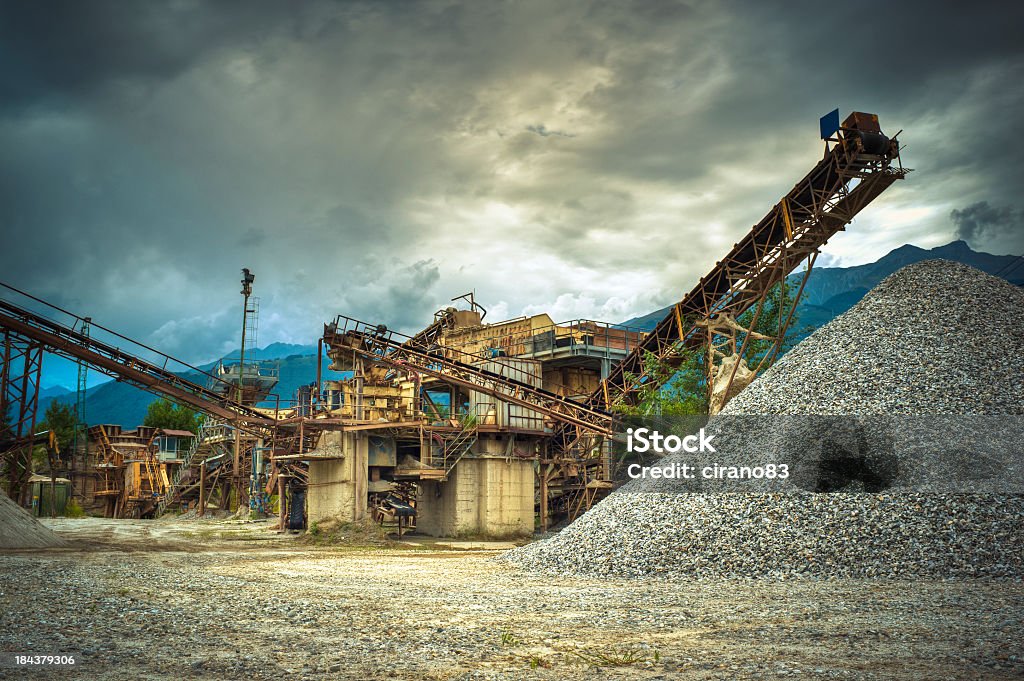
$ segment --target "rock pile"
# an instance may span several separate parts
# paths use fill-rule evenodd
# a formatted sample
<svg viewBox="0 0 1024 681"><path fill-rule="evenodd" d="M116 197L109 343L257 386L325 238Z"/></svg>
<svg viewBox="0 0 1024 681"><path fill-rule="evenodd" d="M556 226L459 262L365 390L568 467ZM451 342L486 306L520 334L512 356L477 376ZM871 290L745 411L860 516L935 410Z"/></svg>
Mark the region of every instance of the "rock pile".
<svg viewBox="0 0 1024 681"><path fill-rule="evenodd" d="M525 568L551 572L619 576L784 578L791 577L962 577L1017 578L1024 576L1024 496L970 483L1009 479L1018 487L1022 441L995 440L991 448L1004 451L1003 458L977 474L969 451L959 448L923 454L912 446L897 446L884 462L855 485L824 487L807 472L822 464L821 440L810 441L806 419L748 418L752 415L817 415L844 418L836 422L853 431L838 438L869 443L859 460L873 465L879 446L908 423L927 430L930 416L943 425L965 421L977 431L977 418L996 419L1019 434L1024 413L1024 382L1019 364L1024 355L1024 291L975 269L946 261L929 261L906 267L880 283L859 304L810 336L732 401L707 427L723 430L745 422L740 439L764 449L757 454L766 462L794 456L805 463L804 478L783 489L751 487L748 493L714 493L665 480L634 480L554 537L509 552L503 559ZM945 471L960 471L947 486L940 485ZM814 489L836 489L840 492L812 493Z"/></svg>
<svg viewBox="0 0 1024 681"><path fill-rule="evenodd" d="M933 259L905 267L882 281L853 308L809 336L725 407L723 414L922 415L978 414L991 415L1021 415L1024 411L1024 385L1021 368L1024 346L1024 291L1002 280L960 263Z"/></svg>
<svg viewBox="0 0 1024 681"><path fill-rule="evenodd" d="M0 491L0 549L21 549L58 547L64 545L64 541L49 529L41 524L27 512L16 504L4 493Z"/></svg>

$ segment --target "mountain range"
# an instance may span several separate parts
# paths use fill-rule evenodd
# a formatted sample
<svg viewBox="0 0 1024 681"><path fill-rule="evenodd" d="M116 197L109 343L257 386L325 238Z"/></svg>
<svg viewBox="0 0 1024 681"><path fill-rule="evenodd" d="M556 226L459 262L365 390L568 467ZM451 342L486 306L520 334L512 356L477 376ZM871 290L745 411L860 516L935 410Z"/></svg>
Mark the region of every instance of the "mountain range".
<svg viewBox="0 0 1024 681"><path fill-rule="evenodd" d="M801 336L809 335L810 331L827 323L850 308L883 279L905 266L930 259L942 259L954 261L971 266L990 274L997 275L1019 286L1024 286L1024 262L1020 256L991 254L972 250L966 242L960 240L931 249L925 249L909 244L897 248L873 263L848 267L823 267L813 269L808 278L797 312ZM651 331L672 309L668 307L626 321L622 324ZM790 274L790 282L798 286L803 274Z"/></svg>
<svg viewBox="0 0 1024 681"><path fill-rule="evenodd" d="M155 395L117 380L110 380L86 389L86 417L89 424L119 424L127 428L133 428L143 422L150 403L157 399ZM280 396L281 405L286 406L293 400L299 386L311 383L316 378L316 345L296 345L276 343L246 353L247 359L276 360L279 370L279 381L273 392ZM39 419L51 401L56 400L74 406L77 394L60 386L40 390ZM321 358L323 377L327 380L334 380L344 376L339 373L328 370L329 360L325 357ZM180 374L183 378L199 383L205 383L206 378L195 372L185 372ZM214 362L197 367L204 371L212 371L218 362ZM236 363L239 352L235 351L223 359L233 358ZM274 407L274 402L272 398L260 406ZM44 366L52 358L48 355L44 360ZM295 354L281 355L294 350Z"/></svg>
<svg viewBox="0 0 1024 681"><path fill-rule="evenodd" d="M1012 283L1024 286L1024 259L1017 256L1001 256L973 251L964 241L956 241L930 250L910 245L899 247L873 263L850 267L816 268L810 273L798 311L801 337L848 310L881 280L908 264L938 258L960 262L992 274L999 274ZM149 404L157 397L119 381L112 380L90 387L86 392L86 413L89 424L111 423L130 428L142 423ZM265 347L247 351L247 359L277 360L280 371L279 383L274 392L280 395L282 404L292 400L298 387L316 380L316 345L273 343ZM40 392L40 417L50 401L57 400L70 404L75 402L75 393L57 384ZM672 309L668 307L625 321L624 325L650 330ZM323 377L336 380L343 376L328 369L328 359L321 358ZM47 356L44 362L44 384L48 384L48 364L61 358ZM196 381L202 379L197 373L184 373L183 377ZM202 371L211 371L216 365L216 361L199 367ZM237 350L223 358L238 358ZM793 274L790 279L798 282L800 274ZM72 367L78 366L65 360Z"/></svg>

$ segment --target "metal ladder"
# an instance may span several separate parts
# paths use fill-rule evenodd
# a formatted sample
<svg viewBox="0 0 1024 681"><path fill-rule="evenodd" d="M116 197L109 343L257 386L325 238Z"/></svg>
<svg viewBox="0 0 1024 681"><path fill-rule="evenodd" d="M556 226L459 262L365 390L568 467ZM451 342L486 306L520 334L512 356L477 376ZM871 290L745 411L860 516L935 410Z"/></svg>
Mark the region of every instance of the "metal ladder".
<svg viewBox="0 0 1024 681"><path fill-rule="evenodd" d="M201 445L205 431L217 425L220 421L207 415L200 428L199 432L192 442L191 446L182 458L182 463L178 466L173 475L166 493L158 504L154 516L159 517L173 501L178 490L179 485L186 472L190 470L191 463Z"/></svg>
<svg viewBox="0 0 1024 681"><path fill-rule="evenodd" d="M453 438L443 438L441 456L433 459L431 464L444 470L444 475L442 479L446 479L448 475L455 466L472 448L478 438L478 427L475 419L471 419Z"/></svg>

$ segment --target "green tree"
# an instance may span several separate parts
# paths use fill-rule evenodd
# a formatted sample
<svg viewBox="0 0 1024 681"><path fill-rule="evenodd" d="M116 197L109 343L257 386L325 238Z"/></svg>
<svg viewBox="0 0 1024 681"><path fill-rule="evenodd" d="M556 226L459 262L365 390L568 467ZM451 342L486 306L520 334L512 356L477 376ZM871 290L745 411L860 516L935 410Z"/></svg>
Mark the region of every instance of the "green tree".
<svg viewBox="0 0 1024 681"><path fill-rule="evenodd" d="M11 422L10 415L7 411L0 408L0 444L11 438L14 434L11 432Z"/></svg>
<svg viewBox="0 0 1024 681"><path fill-rule="evenodd" d="M149 405L143 425L152 427L179 430L186 430L198 434L202 421L202 414L184 405L179 405L164 399L158 399Z"/></svg>
<svg viewBox="0 0 1024 681"><path fill-rule="evenodd" d="M647 378L638 389L638 398L634 404L616 406L615 410L619 413L630 416L677 416L706 414L708 410L703 349L683 350L680 364L676 366L658 359L653 353L646 353L644 359L644 374ZM627 383L634 383L638 377L627 373L626 377Z"/></svg>
<svg viewBox="0 0 1024 681"><path fill-rule="evenodd" d="M4 470L4 475L0 482L5 492L10 492L10 478L9 473L13 468L17 460L18 450L9 450L4 452L0 458L0 470ZM10 442L13 438L10 415L6 410L0 408L0 450L5 450Z"/></svg>
<svg viewBox="0 0 1024 681"><path fill-rule="evenodd" d="M644 375L648 377L639 389L635 404L617 406L616 411L625 415L638 416L680 416L703 415L709 413L706 363L708 359L706 348L683 349L672 364L659 359L650 352L644 357ZM770 289L758 316L755 307L742 314L737 321L742 328L749 328L757 334L769 338L751 336L743 353L743 357L749 367L754 368L764 359L763 371L796 343L801 331L797 330L798 314L793 308L796 301L794 288L785 281ZM777 352L774 339L778 336L780 324L785 322L792 309L793 313ZM742 347L746 333L737 332L737 350ZM634 382L637 377L626 374L627 382Z"/></svg>
<svg viewBox="0 0 1024 681"><path fill-rule="evenodd" d="M743 313L737 320L740 325L768 338L766 339L751 337L744 352L744 359L751 368L756 367L762 359L768 358L762 370L766 369L779 357L795 345L803 329L798 330L799 312L794 308L796 303L796 289L785 280L769 290L759 316L755 306ZM791 316L777 353L775 351L775 339L779 334L781 324L785 323L792 310ZM742 346L744 334L740 332L737 336L737 347ZM754 316L758 319L754 325Z"/></svg>
<svg viewBox="0 0 1024 681"><path fill-rule="evenodd" d="M69 452L73 444L76 420L73 406L53 399L48 405L42 423L37 425L37 432L41 432L46 430L53 431L56 436L58 444L62 453Z"/></svg>

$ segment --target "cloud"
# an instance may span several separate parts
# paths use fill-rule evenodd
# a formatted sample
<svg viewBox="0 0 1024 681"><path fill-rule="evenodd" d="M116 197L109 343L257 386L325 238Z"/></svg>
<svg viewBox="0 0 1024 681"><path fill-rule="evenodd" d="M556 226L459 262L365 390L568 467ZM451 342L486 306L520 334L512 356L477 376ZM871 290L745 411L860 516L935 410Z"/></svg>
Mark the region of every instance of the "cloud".
<svg viewBox="0 0 1024 681"><path fill-rule="evenodd" d="M267 239L267 235L264 229L250 227L242 233L236 242L237 246L258 248L265 243Z"/></svg>
<svg viewBox="0 0 1024 681"><path fill-rule="evenodd" d="M261 342L308 342L339 312L412 332L455 295L474 289L493 319L536 311L620 321L677 301L821 157L816 118L835 107L877 112L886 131L904 128L905 162L916 170L875 202L822 253L850 265L871 260L906 241L932 246L955 238L950 213L974 204L1011 205L1024 178L1012 112L1024 109L1024 91L1005 86L1024 77L1024 54L1014 30L1024 10L1015 6L847 5L641 2L628 5L598 1L488 3L270 2L81 3L48 1L0 7L0 214L2 279L196 361L237 344L238 270L250 266L261 303ZM974 246L1014 248L1013 236L977 218ZM834 46L837 31L857 33L857 55ZM867 30L883 14L885 30Z"/></svg>
<svg viewBox="0 0 1024 681"><path fill-rule="evenodd" d="M543 124L538 124L536 125L530 125L526 126L526 130L527 130L543 137L556 136L570 138L575 137L576 135L560 131L550 130Z"/></svg>
<svg viewBox="0 0 1024 681"><path fill-rule="evenodd" d="M0 101L0 111L13 112L41 107L74 108L75 101L109 87L146 87L175 79L229 44L250 44L275 23L287 24L287 13L266 2L172 2L128 7L116 0L97 0L88 4L67 0L45 0L37 3L3 4L0 8L0 35L5 65L0 70L0 90L6 94Z"/></svg>
<svg viewBox="0 0 1024 681"><path fill-rule="evenodd" d="M148 344L172 356L182 356L191 355L192 361L204 363L215 360L227 354L238 346L238 342L233 338L239 334L241 325L241 304L236 315L232 316L229 310L223 309L214 312L177 319L169 320L154 330L146 340ZM200 348L208 354L196 355L196 348Z"/></svg>
<svg viewBox="0 0 1024 681"><path fill-rule="evenodd" d="M973 244L988 237L1000 236L1019 232L1024 226L1024 211L1005 206L992 206L986 201L979 201L971 204L962 209L953 209L950 213L950 218L956 226L957 237Z"/></svg>
<svg viewBox="0 0 1024 681"><path fill-rule="evenodd" d="M815 262L815 267L824 268L839 267L843 266L841 258L832 254L821 252Z"/></svg>

